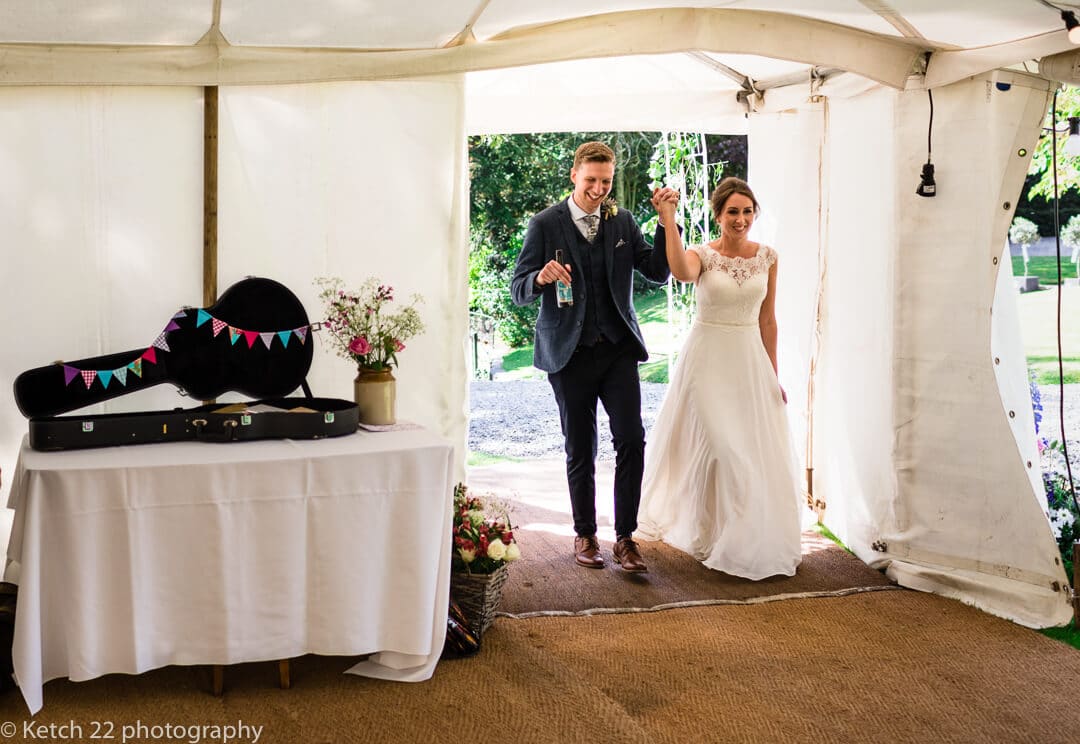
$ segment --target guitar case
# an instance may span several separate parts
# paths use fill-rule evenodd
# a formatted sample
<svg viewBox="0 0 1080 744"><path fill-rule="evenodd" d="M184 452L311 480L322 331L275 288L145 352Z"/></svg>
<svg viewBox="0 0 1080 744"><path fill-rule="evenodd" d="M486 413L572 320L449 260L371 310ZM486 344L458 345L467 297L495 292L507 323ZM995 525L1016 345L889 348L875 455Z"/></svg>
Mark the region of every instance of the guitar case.
<svg viewBox="0 0 1080 744"><path fill-rule="evenodd" d="M34 450L57 450L196 439L225 442L272 438L316 438L345 435L357 431L359 412L352 401L313 397L305 379L313 357L312 326L300 301L287 287L271 279L247 278L229 287L212 307L180 309L148 348L44 366L22 372L13 383L16 404L29 421L29 443ZM192 398L207 401L231 390L254 399L243 403L207 404L195 408L94 415L59 415L161 383L172 383ZM287 397L301 387L304 397Z"/></svg>

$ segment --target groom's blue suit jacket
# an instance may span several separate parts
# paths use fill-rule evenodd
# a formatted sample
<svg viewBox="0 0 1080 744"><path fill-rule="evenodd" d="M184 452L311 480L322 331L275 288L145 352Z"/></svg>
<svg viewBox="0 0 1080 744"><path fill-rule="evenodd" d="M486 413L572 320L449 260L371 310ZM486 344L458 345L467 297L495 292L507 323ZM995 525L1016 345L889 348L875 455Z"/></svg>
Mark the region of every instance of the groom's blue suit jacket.
<svg viewBox="0 0 1080 744"><path fill-rule="evenodd" d="M533 366L545 372L557 372L567 364L579 343L584 321L588 289L582 265L588 259L581 252L578 236L567 201L563 201L535 215L529 222L510 287L513 302L524 306L540 298L541 303L535 330ZM621 208L614 216L606 218L599 243L591 248L604 250L608 287L620 318L626 324L637 347L639 361L646 361L648 355L633 305L633 273L635 268L652 281L665 282L670 273L663 245L663 227L658 227L655 238L656 250L649 246L629 211ZM538 289L535 284L536 276L547 262L554 259L556 249L563 249L563 262L571 265L574 305L561 308L557 305L554 282Z"/></svg>

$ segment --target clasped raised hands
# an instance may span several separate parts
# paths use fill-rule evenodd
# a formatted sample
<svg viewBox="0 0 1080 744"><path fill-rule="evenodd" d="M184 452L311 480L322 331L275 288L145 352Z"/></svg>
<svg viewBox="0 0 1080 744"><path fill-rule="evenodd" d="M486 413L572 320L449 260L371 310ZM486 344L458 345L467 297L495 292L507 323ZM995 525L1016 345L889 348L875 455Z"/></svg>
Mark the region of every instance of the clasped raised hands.
<svg viewBox="0 0 1080 744"><path fill-rule="evenodd" d="M654 189L650 201L653 206L656 210L662 223L667 224L674 220L676 210L680 196L679 192L669 187L663 187Z"/></svg>

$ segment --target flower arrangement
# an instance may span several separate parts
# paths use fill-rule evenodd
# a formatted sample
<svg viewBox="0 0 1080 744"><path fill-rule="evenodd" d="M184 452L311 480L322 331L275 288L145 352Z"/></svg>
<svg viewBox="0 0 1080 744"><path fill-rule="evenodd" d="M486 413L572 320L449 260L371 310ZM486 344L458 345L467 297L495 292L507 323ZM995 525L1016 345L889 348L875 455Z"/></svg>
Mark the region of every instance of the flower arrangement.
<svg viewBox="0 0 1080 744"><path fill-rule="evenodd" d="M618 207L614 198L609 196L603 200L601 207L601 211L604 221L617 215L618 211Z"/></svg>
<svg viewBox="0 0 1080 744"><path fill-rule="evenodd" d="M316 283L321 289L319 296L324 303L326 315L323 325L330 333L339 356L352 360L361 368L377 371L392 369L397 363L397 354L405 349L405 341L423 331L425 327L415 306L423 299L418 295L414 295L410 304L391 313L385 306L395 301L393 287L382 284L374 277L369 278L354 292L345 290L341 278L317 278Z"/></svg>
<svg viewBox="0 0 1080 744"><path fill-rule="evenodd" d="M452 539L452 570L459 572L490 574L504 565L520 558L520 550L515 540L506 505L493 499L485 499L471 493L465 484L459 483L454 489Z"/></svg>

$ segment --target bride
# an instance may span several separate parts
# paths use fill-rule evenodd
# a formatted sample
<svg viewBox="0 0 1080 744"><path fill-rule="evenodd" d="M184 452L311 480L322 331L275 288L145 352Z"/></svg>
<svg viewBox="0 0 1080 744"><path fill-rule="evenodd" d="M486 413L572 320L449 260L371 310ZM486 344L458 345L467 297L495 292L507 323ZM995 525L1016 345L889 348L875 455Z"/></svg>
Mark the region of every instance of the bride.
<svg viewBox="0 0 1080 744"><path fill-rule="evenodd" d="M777 378L777 330L774 307L778 256L772 248L746 239L760 207L747 182L731 177L722 180L711 196L712 211L720 230L720 239L684 250L678 230L665 230L665 248L673 277L684 282L696 282L697 311L693 327L681 351L673 378L649 438L639 513L639 536L648 540L660 539L702 561L709 568L755 580L778 574L793 575L801 559L799 508L802 490L797 478L795 456L785 410L786 395ZM663 225L675 224L675 202L671 199L658 204Z"/></svg>

